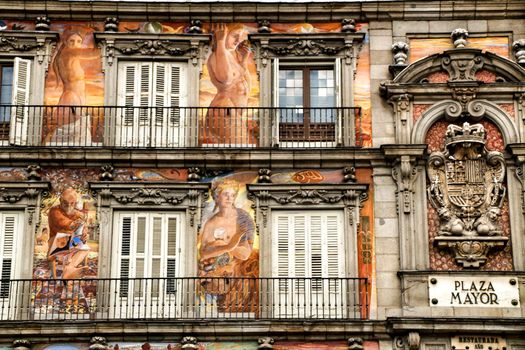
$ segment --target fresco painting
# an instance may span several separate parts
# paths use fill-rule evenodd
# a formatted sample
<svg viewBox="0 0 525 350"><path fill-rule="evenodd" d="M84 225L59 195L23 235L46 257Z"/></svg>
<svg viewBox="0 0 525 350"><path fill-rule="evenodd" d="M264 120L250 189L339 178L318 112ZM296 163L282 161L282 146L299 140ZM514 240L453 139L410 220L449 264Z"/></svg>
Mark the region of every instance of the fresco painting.
<svg viewBox="0 0 525 350"><path fill-rule="evenodd" d="M412 63L427 56L455 48L450 38L410 38L409 43L410 47L409 52L409 63ZM471 37L467 39L468 44L467 45L468 48L473 48L491 52L506 58L509 58L509 38L505 36L500 37Z"/></svg>
<svg viewBox="0 0 525 350"><path fill-rule="evenodd" d="M257 107L259 103L259 87L256 70L253 49L248 40L248 33L257 33L257 26L253 24L230 23L232 24L219 23L204 27L212 34L211 48L205 61L200 84L200 106L210 107L201 123L201 144L234 144L243 145L256 143L258 123L254 110L246 107Z"/></svg>
<svg viewBox="0 0 525 350"><path fill-rule="evenodd" d="M36 344L32 346L32 349L37 350L86 350L90 349L88 344L78 343L54 343L52 344Z"/></svg>
<svg viewBox="0 0 525 350"><path fill-rule="evenodd" d="M274 345L274 350L344 350L348 349L348 343L345 341L339 341L317 342L300 342L288 341L282 342L277 340ZM373 341L363 341L363 348L366 350L377 350L379 347L377 342Z"/></svg>
<svg viewBox="0 0 525 350"><path fill-rule="evenodd" d="M181 344L175 343L118 343L114 344L109 344L109 348L113 350L181 350L182 348ZM201 342L197 345L199 350L257 350L257 342Z"/></svg>
<svg viewBox="0 0 525 350"><path fill-rule="evenodd" d="M370 50L368 30L368 24L364 23L359 23L355 25L358 32L364 32L365 36L363 44L359 52L357 62L357 69L354 81L354 105L356 106L361 107L361 115L356 121L356 145L364 147L372 147L372 126L370 80Z"/></svg>
<svg viewBox="0 0 525 350"><path fill-rule="evenodd" d="M96 216L95 200L88 189L87 182L96 178L96 171L83 169L77 170L55 169L48 169L43 172L43 179L51 182L52 188L48 196L44 197L41 204L40 223L36 236L33 274L35 279L46 280L41 283L36 283L33 298L35 317L49 317L56 314L77 315L87 315L95 309L96 284L92 282L84 282L80 279L96 278L98 266L98 228ZM62 279L75 280L66 282Z"/></svg>
<svg viewBox="0 0 525 350"><path fill-rule="evenodd" d="M201 297L206 299L206 304L220 312L257 312L258 289L255 280L243 279L238 279L226 284L219 277L242 277L255 278L259 277L259 250L251 201L247 200L246 184L255 182L257 175L253 172L241 172L213 179L211 189L210 199L203 211L202 218L201 231L198 238L199 266L199 277L210 279L201 284L203 289Z"/></svg>
<svg viewBox="0 0 525 350"><path fill-rule="evenodd" d="M60 33L60 39L53 55L45 85L44 101L46 106L69 106L65 108L48 108L44 116L42 141L47 144L72 142L76 144L89 145L93 142L101 142L103 135L103 116L102 109L85 107L103 106L104 100L104 91L101 53L94 41L93 32L101 30L103 23L97 23L78 24L67 22L62 23L58 22L52 24L51 29Z"/></svg>

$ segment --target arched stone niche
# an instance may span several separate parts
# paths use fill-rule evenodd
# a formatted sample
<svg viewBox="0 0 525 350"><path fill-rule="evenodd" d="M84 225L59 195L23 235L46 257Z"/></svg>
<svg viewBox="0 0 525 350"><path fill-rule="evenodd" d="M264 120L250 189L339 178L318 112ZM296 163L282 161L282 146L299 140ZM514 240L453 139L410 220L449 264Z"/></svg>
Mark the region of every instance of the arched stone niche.
<svg viewBox="0 0 525 350"><path fill-rule="evenodd" d="M495 123L487 118L483 118L472 124L468 122L468 118L452 121L442 118L435 121L429 128L424 140L429 156L426 167L427 213L430 270L439 271L454 271L472 268L488 271L512 271L513 267L508 191L506 176L506 166L503 154L506 144L503 134Z"/></svg>
<svg viewBox="0 0 525 350"><path fill-rule="evenodd" d="M432 150L426 135L436 134L436 128L441 130L443 141L447 125L452 124L461 127L465 121L471 125L481 123L493 134L495 129L498 134L497 149L505 154L500 157L505 167L505 184L506 192L501 214L506 226L504 233L509 238L504 248L489 253L489 257L498 256L494 263L487 261L480 263L477 269L514 270L524 269L522 229L525 224L525 143L525 96L523 89L525 70L516 63L492 53L470 48L458 48L435 54L408 65L392 79L381 84L381 94L393 106L396 144L381 146L392 167L392 173L397 186L398 228L400 235L400 254L401 270L444 269L462 269L461 264L437 264L435 260L448 258L435 253L429 234L435 219L427 208L429 199L428 189L429 185L427 161ZM488 140L488 151L493 151L494 140Z"/></svg>

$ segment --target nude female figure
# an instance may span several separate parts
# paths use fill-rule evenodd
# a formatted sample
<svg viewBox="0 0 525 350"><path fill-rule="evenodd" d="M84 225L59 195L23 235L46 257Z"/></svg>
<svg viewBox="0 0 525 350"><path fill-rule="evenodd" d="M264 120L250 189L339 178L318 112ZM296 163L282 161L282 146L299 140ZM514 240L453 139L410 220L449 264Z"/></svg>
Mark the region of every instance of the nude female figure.
<svg viewBox="0 0 525 350"><path fill-rule="evenodd" d="M247 38L247 33L242 24L234 24L229 30L225 23L220 23L213 28L214 42L212 52L207 61L207 65L211 81L218 91L208 107L217 107L209 110L206 117L204 134L205 142L212 143L240 144L249 142L247 122L243 115L243 109L228 109L228 107L247 107L249 94L251 86L250 77L248 66L249 50L245 42Z"/></svg>
<svg viewBox="0 0 525 350"><path fill-rule="evenodd" d="M69 34L58 49L53 62L53 68L56 78L56 83L58 87L60 81L63 86L63 91L58 102L58 106L85 106L86 100L86 95L85 72L82 66L82 61L100 59L100 52L94 48L82 48L83 38L78 32ZM44 142L49 142L53 137L55 130L63 126L74 122L81 118L83 113L76 108L68 107L66 108L54 108L52 113L48 114L46 132L45 138Z"/></svg>

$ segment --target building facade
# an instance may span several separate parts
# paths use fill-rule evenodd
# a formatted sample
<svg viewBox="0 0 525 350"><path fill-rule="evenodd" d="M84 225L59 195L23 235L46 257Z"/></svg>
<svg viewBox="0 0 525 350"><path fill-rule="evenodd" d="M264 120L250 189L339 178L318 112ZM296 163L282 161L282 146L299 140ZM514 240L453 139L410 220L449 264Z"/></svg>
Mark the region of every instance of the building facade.
<svg viewBox="0 0 525 350"><path fill-rule="evenodd" d="M523 308L525 199L525 3L518 1L478 1L250 2L0 1L0 265L0 348L21 350L200 349L504 350L525 348Z"/></svg>

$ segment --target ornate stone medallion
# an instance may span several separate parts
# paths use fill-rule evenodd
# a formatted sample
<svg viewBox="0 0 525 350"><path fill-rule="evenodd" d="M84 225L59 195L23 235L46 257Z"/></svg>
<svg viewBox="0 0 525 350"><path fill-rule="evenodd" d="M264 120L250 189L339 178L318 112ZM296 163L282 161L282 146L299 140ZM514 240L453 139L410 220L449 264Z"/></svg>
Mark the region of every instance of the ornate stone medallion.
<svg viewBox="0 0 525 350"><path fill-rule="evenodd" d="M461 126L450 124L446 130L444 151L431 153L427 166L427 172L430 183L427 190L431 204L436 208L440 218L440 227L434 243L438 247L451 249L455 257L456 262L464 267L471 267L478 268L487 261L487 254L492 248L505 246L508 240L503 234L501 225L500 212L505 194L503 183L505 175L505 165L502 153L495 151L488 151L485 146L486 140L486 131L481 124L470 125L466 122Z"/></svg>

